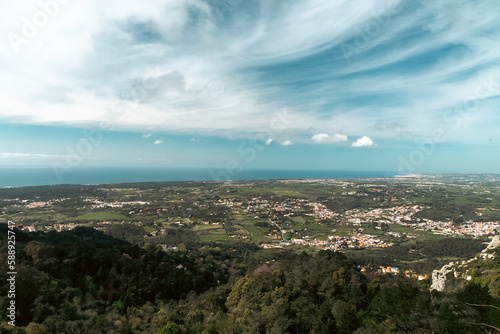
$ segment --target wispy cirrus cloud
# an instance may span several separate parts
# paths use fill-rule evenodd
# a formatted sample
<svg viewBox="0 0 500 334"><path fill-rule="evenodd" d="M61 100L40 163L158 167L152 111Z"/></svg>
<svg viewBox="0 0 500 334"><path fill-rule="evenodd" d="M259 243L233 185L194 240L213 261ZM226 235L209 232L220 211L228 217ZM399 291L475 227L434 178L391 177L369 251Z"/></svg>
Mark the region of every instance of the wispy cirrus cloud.
<svg viewBox="0 0 500 334"><path fill-rule="evenodd" d="M400 140L397 131L383 130L376 124L400 124L407 132L426 136L433 128L450 126L442 116L450 110L458 108L462 116L461 131L448 133L448 141L475 142L484 138L500 138L497 128L488 119L495 116L500 104L500 50L494 46L500 44L497 23L500 4L491 0L475 3L465 0L411 1L395 1L390 8L384 0L290 1L285 4L277 1L244 1L230 10L207 0L162 0L146 4L132 2L88 0L61 5L56 16L25 43L15 46L7 37L0 41L0 74L4 79L0 85L0 120L11 123L44 124L96 128L104 120L111 122L116 130L161 133L199 134L231 138L251 137L268 127L270 111L286 108L292 117L285 130L275 136L275 141L311 142L309 128L316 128L315 143L347 141L341 136L363 136ZM0 23L2 31L23 37L24 17L32 21L33 16L42 9L36 2L29 5L6 1L1 7L5 17ZM463 107L463 103L471 100L481 105L472 110ZM328 134L330 129L336 129L344 135Z"/></svg>

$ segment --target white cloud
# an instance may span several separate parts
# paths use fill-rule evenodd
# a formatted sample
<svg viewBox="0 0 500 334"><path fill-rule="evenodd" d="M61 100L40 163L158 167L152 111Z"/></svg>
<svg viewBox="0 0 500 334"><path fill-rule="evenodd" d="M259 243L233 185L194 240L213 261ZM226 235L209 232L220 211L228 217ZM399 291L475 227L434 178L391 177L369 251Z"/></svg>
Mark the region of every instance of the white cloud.
<svg viewBox="0 0 500 334"><path fill-rule="evenodd" d="M280 145L285 146L291 146L293 144L290 140L286 140L280 143L282 144Z"/></svg>
<svg viewBox="0 0 500 334"><path fill-rule="evenodd" d="M273 139L269 138L268 138L265 143L265 145L270 145L273 141Z"/></svg>
<svg viewBox="0 0 500 334"><path fill-rule="evenodd" d="M165 141L161 140L157 139L159 140L155 140L154 144L156 145L160 144L164 142Z"/></svg>
<svg viewBox="0 0 500 334"><path fill-rule="evenodd" d="M372 139L366 136L364 136L354 141L351 146L354 147L366 147L373 146L374 143Z"/></svg>
<svg viewBox="0 0 500 334"><path fill-rule="evenodd" d="M329 136L329 135L324 133L321 133L313 135L312 140L316 142L321 142L328 138Z"/></svg>
<svg viewBox="0 0 500 334"><path fill-rule="evenodd" d="M335 143L345 141L349 140L347 139L349 138L345 135L336 133L332 135L331 135L324 133L319 133L312 136L312 140L318 143L324 142L325 143Z"/></svg>

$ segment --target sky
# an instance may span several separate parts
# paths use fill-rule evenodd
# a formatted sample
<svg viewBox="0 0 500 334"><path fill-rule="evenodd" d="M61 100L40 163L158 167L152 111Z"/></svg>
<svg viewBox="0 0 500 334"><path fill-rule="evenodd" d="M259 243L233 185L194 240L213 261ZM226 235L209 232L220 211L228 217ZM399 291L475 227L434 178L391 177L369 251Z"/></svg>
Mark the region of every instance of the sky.
<svg viewBox="0 0 500 334"><path fill-rule="evenodd" d="M465 0L408 1L386 0L261 0L154 0L146 2L117 0L42 0L27 2L3 1L0 5L0 102L0 167L49 167L130 166L283 169L358 170L396 171L401 174L418 173L500 173L500 26L498 22L500 2Z"/></svg>

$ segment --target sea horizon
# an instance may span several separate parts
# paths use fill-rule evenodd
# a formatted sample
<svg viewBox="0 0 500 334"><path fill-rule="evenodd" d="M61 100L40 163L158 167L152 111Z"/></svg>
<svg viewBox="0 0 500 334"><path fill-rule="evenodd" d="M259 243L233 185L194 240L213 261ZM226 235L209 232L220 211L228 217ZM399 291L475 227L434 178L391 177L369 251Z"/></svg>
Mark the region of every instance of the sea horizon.
<svg viewBox="0 0 500 334"><path fill-rule="evenodd" d="M391 178L398 175L393 171L369 171L347 170L313 170L299 169L295 170L267 169L245 169L238 171L221 168L194 168L158 167L83 167L65 171L62 173L47 167L34 167L16 168L6 167L0 169L0 188L71 184L76 185L91 185L124 183L194 181L232 181L286 179L345 179L368 178Z"/></svg>

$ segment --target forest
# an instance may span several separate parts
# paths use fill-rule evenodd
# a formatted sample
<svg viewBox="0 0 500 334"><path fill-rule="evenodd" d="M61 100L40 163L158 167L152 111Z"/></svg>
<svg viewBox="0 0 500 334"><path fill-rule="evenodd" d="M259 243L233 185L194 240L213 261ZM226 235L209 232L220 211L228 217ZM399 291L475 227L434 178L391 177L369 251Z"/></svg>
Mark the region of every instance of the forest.
<svg viewBox="0 0 500 334"><path fill-rule="evenodd" d="M493 333L500 325L500 270L497 257L486 259L474 268L473 278L467 281L456 279L443 292L429 291L430 283L401 275L382 275L375 270L361 271L361 262L338 252L322 251L313 254L283 249L263 249L251 243L219 243L177 244L177 251L166 251L155 245L141 247L92 228L78 227L70 231L25 233L16 229L16 328L8 326L6 314L2 311L0 333L255 333ZM0 249L1 265L0 308L7 309L7 224L0 224L1 245ZM430 245L418 245L422 252Z"/></svg>

